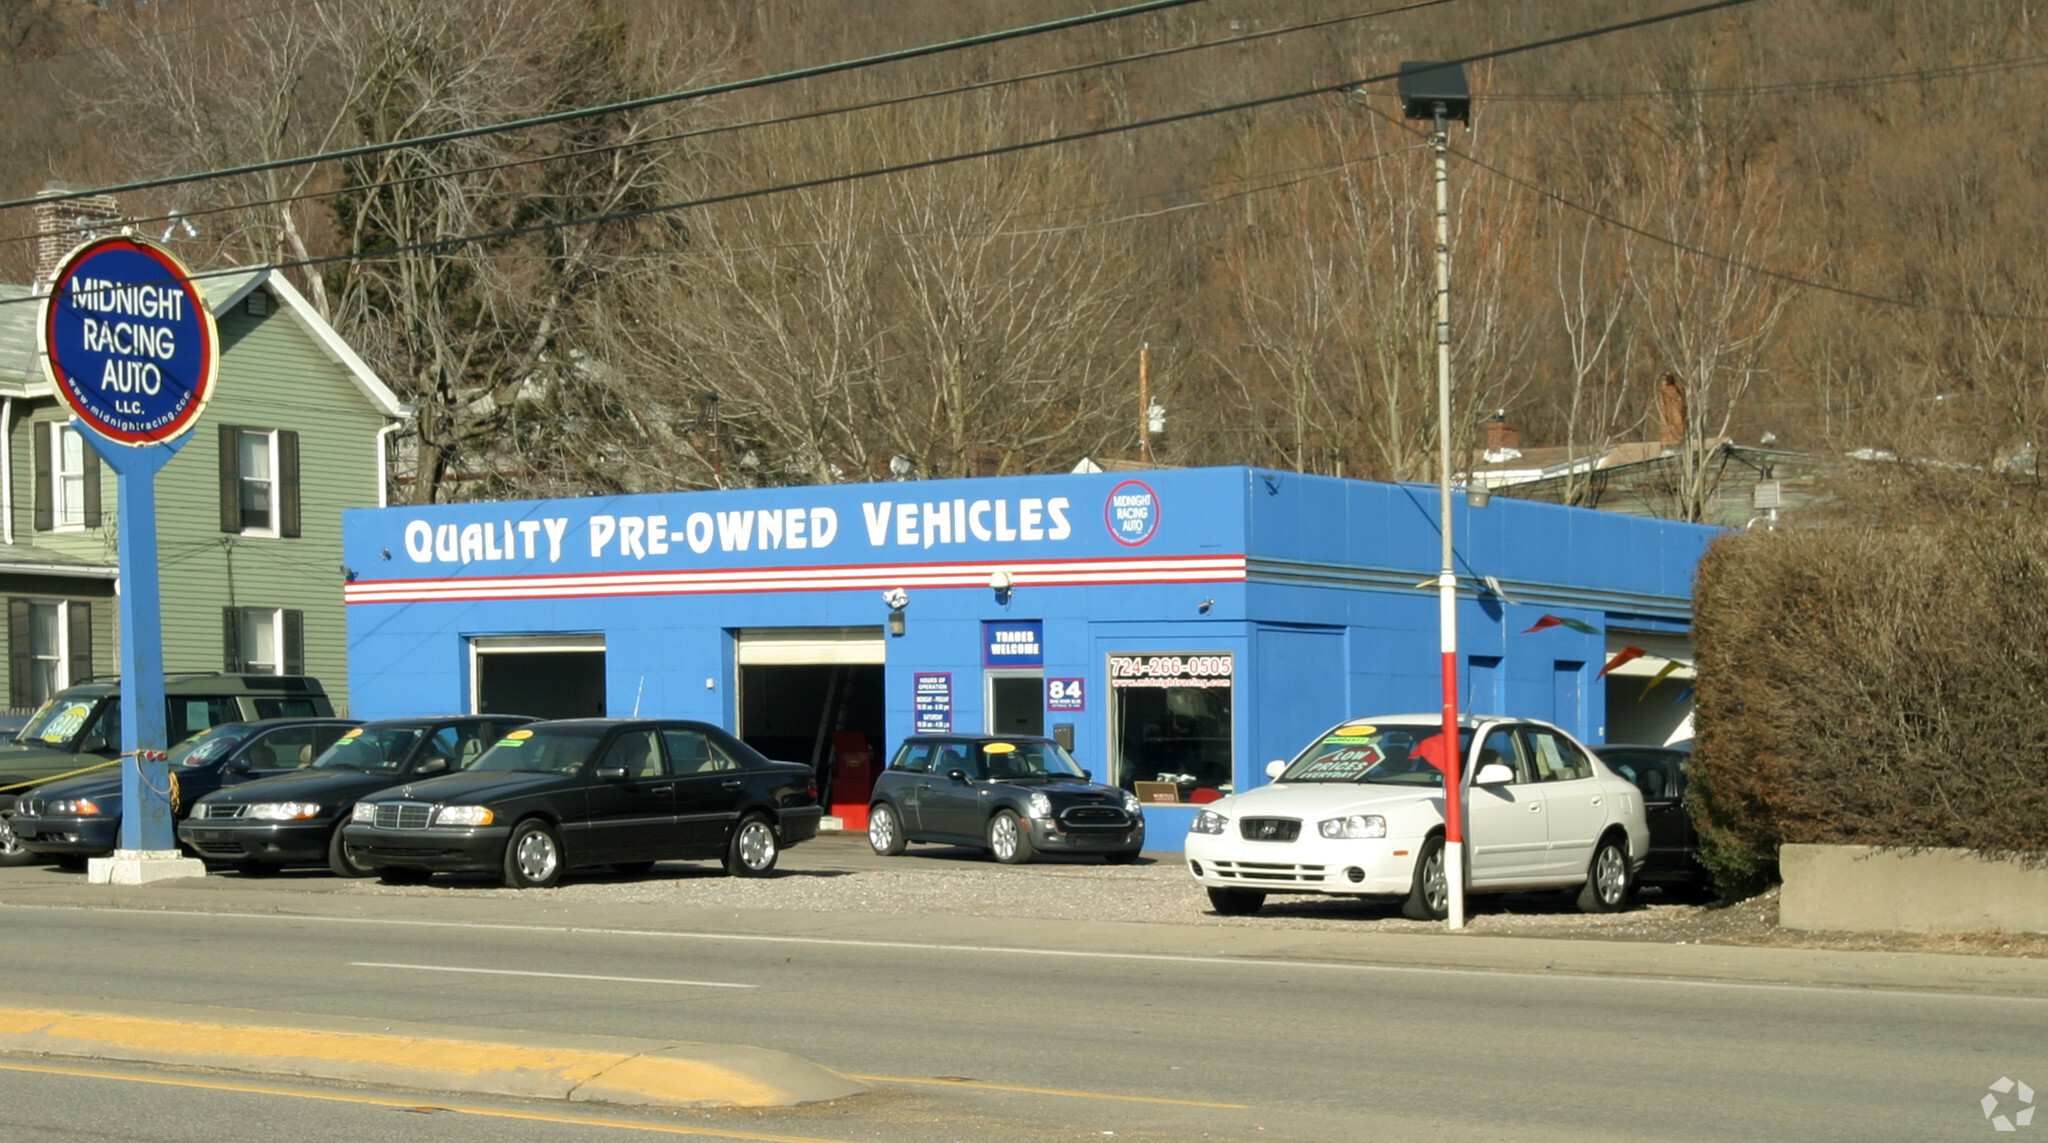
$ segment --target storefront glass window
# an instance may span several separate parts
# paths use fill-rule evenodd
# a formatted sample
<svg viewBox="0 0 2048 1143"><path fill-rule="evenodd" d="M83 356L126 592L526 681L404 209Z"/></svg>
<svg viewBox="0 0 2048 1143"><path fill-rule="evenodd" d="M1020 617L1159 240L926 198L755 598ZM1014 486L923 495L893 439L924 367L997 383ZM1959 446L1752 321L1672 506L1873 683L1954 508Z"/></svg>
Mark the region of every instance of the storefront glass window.
<svg viewBox="0 0 2048 1143"><path fill-rule="evenodd" d="M1227 652L1181 655L1138 654L1109 656L1114 777L1118 785L1131 790L1137 782L1169 784L1176 787L1181 801L1191 800L1197 790L1231 791L1233 780L1233 656Z"/></svg>

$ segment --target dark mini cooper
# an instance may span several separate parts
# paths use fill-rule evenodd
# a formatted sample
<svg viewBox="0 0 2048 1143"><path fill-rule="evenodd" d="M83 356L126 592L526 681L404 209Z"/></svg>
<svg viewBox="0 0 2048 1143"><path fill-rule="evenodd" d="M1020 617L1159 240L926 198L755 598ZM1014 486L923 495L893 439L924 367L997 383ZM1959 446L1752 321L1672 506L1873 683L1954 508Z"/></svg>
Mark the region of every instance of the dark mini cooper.
<svg viewBox="0 0 2048 1143"><path fill-rule="evenodd" d="M464 772L409 783L357 801L344 835L348 859L392 882L419 880L436 871L497 872L509 888L555 885L565 868L599 865L640 872L662 859L722 859L728 874L762 877L772 872L781 848L815 837L822 812L811 767L770 760L714 725L694 721L579 719L536 723L511 731Z"/></svg>
<svg viewBox="0 0 2048 1143"><path fill-rule="evenodd" d="M217 790L303 767L356 724L356 720L328 718L277 718L215 726L172 747L167 758L175 819L184 816L200 798ZM30 853L53 858L66 868L83 868L89 857L108 854L118 848L122 807L122 769L110 763L96 772L39 786L17 801L12 824L20 843Z"/></svg>
<svg viewBox="0 0 2048 1143"><path fill-rule="evenodd" d="M470 715L379 720L350 729L302 770L226 788L198 800L178 831L180 842L206 859L232 862L247 875L267 874L286 864L326 863L338 877L365 877L374 872L349 860L341 836L357 799L412 779L464 769L508 731L533 720L523 717Z"/></svg>
<svg viewBox="0 0 2048 1143"><path fill-rule="evenodd" d="M931 842L986 847L1000 863L1028 863L1037 852L1093 853L1119 864L1137 861L1145 839L1141 804L1132 793L1096 783L1057 742L1036 736L914 736L903 743L886 769L878 776L869 813L869 842L876 853L891 856L902 853L907 842Z"/></svg>

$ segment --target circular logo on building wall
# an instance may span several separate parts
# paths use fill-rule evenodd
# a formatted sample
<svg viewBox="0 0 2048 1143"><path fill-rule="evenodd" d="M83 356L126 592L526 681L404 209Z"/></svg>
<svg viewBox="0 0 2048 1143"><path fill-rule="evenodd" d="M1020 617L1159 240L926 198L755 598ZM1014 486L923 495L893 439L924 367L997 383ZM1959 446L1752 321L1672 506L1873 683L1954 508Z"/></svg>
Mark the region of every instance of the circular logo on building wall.
<svg viewBox="0 0 2048 1143"><path fill-rule="evenodd" d="M1132 480L1118 484L1110 493L1105 506L1105 519L1110 535L1126 547L1145 544L1156 532L1160 516L1160 505L1156 493L1143 482Z"/></svg>
<svg viewBox="0 0 2048 1143"><path fill-rule="evenodd" d="M125 236L91 241L72 253L58 270L40 319L39 336L48 374L62 397L81 420L105 438L137 446L158 444L180 436L194 425L211 394L219 346L212 315L184 266L172 253L143 239Z"/></svg>

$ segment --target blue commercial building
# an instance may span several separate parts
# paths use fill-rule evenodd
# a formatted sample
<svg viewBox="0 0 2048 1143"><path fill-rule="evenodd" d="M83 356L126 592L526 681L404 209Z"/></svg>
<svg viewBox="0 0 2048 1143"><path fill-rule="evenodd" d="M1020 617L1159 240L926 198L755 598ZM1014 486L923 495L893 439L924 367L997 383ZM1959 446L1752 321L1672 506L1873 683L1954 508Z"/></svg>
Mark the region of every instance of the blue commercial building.
<svg viewBox="0 0 2048 1143"><path fill-rule="evenodd" d="M1084 767L1147 798L1151 848L1177 849L1195 798L1263 782L1266 761L1291 756L1316 732L1345 716L1438 709L1441 694L1436 572L1440 556L1436 488L1354 481L1240 467L780 488L358 510L344 514L351 712L360 718L463 711L691 717L720 723L773 757L810 762L856 791L843 768L865 745L878 761L916 729L1047 733L1068 741ZM1472 508L1456 497L1462 706L1552 719L1588 741L1665 741L1688 733L1692 575L1716 529L1503 498Z"/></svg>

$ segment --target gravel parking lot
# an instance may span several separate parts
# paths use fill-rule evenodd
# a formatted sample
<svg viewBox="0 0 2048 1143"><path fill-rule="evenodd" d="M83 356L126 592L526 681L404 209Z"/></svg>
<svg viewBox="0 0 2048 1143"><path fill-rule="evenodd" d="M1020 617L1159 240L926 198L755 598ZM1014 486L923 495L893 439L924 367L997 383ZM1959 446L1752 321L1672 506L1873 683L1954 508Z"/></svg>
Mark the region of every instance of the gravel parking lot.
<svg viewBox="0 0 2048 1143"><path fill-rule="evenodd" d="M900 858L876 857L858 833L829 833L784 852L776 876L763 881L726 877L714 863L663 863L647 874L626 877L603 870L580 871L555 889L517 891L498 888L491 879L442 876L426 886L387 886L373 880L339 883L339 893L421 895L461 891L655 906L856 912L906 916L969 916L1309 930L1443 933L1443 926L1404 919L1393 902L1274 895L1256 917L1217 916L1174 853L1150 853L1136 866L1109 866L1094 858L1048 859L1025 866L1000 866L978 850L916 845ZM1607 915L1581 914L1564 892L1476 896L1469 901L1468 933L1483 937L1532 937L1957 953L2048 958L2048 936L2031 934L1826 934L1779 929L1776 892L1732 905L1671 900L1649 889L1630 912Z"/></svg>

